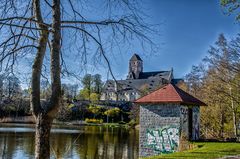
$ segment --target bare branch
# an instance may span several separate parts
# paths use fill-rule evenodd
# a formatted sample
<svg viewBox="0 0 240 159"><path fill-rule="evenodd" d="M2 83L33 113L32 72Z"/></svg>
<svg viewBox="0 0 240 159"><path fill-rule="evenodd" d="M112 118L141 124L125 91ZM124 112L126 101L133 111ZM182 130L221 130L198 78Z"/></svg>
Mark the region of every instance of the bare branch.
<svg viewBox="0 0 240 159"><path fill-rule="evenodd" d="M108 59L105 54L104 50L102 46L102 43L95 37L87 31L81 28L75 26L71 26L63 25L60 27L65 28L69 28L76 29L80 31L85 33L86 34L90 37L98 44L100 51L100 52L103 56L105 60L105 62L106 62L111 75L115 81L117 81L114 76L112 71L110 63Z"/></svg>

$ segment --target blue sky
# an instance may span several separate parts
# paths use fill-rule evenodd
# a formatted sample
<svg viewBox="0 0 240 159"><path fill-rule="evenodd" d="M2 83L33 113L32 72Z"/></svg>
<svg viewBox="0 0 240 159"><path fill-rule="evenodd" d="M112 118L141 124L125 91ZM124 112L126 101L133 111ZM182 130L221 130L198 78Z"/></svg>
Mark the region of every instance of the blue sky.
<svg viewBox="0 0 240 159"><path fill-rule="evenodd" d="M143 0L143 9L149 16L148 22L152 24L159 24L160 36L153 41L161 46L154 55L145 54L143 50L139 47L134 47L130 49L123 55L119 55L114 62L113 67L114 72L117 78L125 78L128 71L128 61L133 52L138 53L142 58L144 62L144 71L149 71L170 70L172 66L174 70L174 76L177 78L181 78L190 71L192 65L196 65L200 62L202 58L206 56L210 45L213 45L220 33L224 33L227 38L233 38L240 30L240 24L237 24L234 20L234 16L228 16L224 15L218 0L152 0Z"/></svg>
<svg viewBox="0 0 240 159"><path fill-rule="evenodd" d="M224 15L218 0L144 0L136 2L140 2L140 9L149 16L144 20L150 24L159 24L157 28L159 31L160 36L153 35L149 35L152 39L159 47L154 54L151 54L149 50L143 50L138 43L134 42L125 44L119 48L115 48L111 51L107 52L114 74L117 79L125 79L128 72L128 66L129 60L134 53L139 54L143 60L144 64L144 71L158 71L174 69L174 74L175 78L183 78L191 69L192 65L197 65L206 55L210 45L213 45L220 33L224 33L227 38L232 39L240 30L240 23L237 24L234 16L228 16ZM68 47L70 43L77 47L82 41L81 37L75 41L74 34L68 34L71 33L66 31L63 46L67 46L64 51L66 57L65 61L70 69L80 74L79 78L83 77L84 73L89 73L93 74L97 73L101 74L104 80L111 78L107 70L106 64L104 64L104 60L101 60L101 64L96 65L95 63L96 59L89 58L86 65L82 65L80 56L81 52L74 48L72 52ZM85 10L81 8L81 6L78 7L88 19L98 21L106 18L107 11L103 9L97 0L94 4L92 1L86 1ZM30 58L22 59L16 67L21 77L21 81L28 84L30 80L31 71L32 57L30 54ZM62 83L80 83L80 81L75 78L66 76L62 81ZM96 50L96 44L89 43L87 50L89 55L93 54ZM102 37L108 40L108 32ZM49 59L49 53L47 57L47 54L45 59ZM94 8L94 12L88 8ZM114 12L119 13L115 9ZM26 77L22 75L26 73Z"/></svg>

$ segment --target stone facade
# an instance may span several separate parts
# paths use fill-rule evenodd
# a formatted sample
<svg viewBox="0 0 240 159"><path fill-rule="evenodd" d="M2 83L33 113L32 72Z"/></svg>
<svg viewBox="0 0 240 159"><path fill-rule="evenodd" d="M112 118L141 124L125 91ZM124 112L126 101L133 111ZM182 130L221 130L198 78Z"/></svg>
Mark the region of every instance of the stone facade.
<svg viewBox="0 0 240 159"><path fill-rule="evenodd" d="M151 156L179 151L180 143L181 145L180 139L182 135L186 136L189 139L197 140L199 137L199 106L185 106L178 104L168 103L170 104L164 104L144 105L140 106L140 129L139 156L142 157ZM189 126L190 119L193 121L191 126ZM189 131L189 127L192 127L192 131L193 132ZM191 133L191 139L189 137ZM188 115L191 113L193 115Z"/></svg>
<svg viewBox="0 0 240 159"><path fill-rule="evenodd" d="M196 106L192 108L192 126L193 124L192 131L192 140L199 140L200 136L199 137L200 133L200 107L198 106Z"/></svg>
<svg viewBox="0 0 240 159"><path fill-rule="evenodd" d="M140 77L140 73L144 72L143 71L143 62L141 58L138 56L140 55L134 54L130 60L129 63L129 70L128 74L127 79L138 79Z"/></svg>

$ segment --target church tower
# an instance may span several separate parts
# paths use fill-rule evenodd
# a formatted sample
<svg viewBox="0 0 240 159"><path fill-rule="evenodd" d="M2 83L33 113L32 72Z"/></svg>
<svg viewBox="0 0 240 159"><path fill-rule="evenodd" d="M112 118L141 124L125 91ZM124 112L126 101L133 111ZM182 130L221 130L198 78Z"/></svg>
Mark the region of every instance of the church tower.
<svg viewBox="0 0 240 159"><path fill-rule="evenodd" d="M143 72L143 62L141 58L138 56L140 55L134 54L131 58L129 62L129 70L128 74L127 79L138 79L141 72Z"/></svg>

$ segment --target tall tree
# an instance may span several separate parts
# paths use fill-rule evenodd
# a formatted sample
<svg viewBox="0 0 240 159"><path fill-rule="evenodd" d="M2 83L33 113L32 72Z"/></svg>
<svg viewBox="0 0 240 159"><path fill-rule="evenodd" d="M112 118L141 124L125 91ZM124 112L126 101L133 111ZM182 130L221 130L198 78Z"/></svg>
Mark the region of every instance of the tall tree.
<svg viewBox="0 0 240 159"><path fill-rule="evenodd" d="M232 15L230 14L236 15L236 21L240 22L240 1L238 0L220 0L220 4L223 6L224 10L227 15Z"/></svg>
<svg viewBox="0 0 240 159"><path fill-rule="evenodd" d="M76 84L62 84L62 88L63 94L68 100L71 100L75 98L77 93L78 87L78 85Z"/></svg>
<svg viewBox="0 0 240 159"><path fill-rule="evenodd" d="M107 48L113 48L110 46L118 45L125 42L129 44L130 40L137 40L146 47L148 44L152 45L152 41L147 36L152 31L150 27L143 22L143 19L136 10L136 1L122 0L101 2L96 0L95 5L88 15L82 8L84 6L91 7L88 1L66 0L2 0L0 6L0 31L1 35L0 46L0 64L7 70L13 71L16 64L16 60L27 55L33 59L31 81L31 109L36 120L35 149L35 158L42 158L46 159L50 157L50 148L49 141L51 125L54 118L58 111L61 94L61 72L71 74L67 66L66 53L64 57L64 52L68 51L67 55L71 56L70 50L75 48L76 55L85 63L88 62L86 57L93 52L92 49L97 49L94 55L95 59L103 58L107 65L111 74L110 63L107 57ZM40 86L41 76L47 72L51 73L44 77L50 77L50 85L51 91L49 99L41 103L40 96ZM94 18L92 12L102 16ZM106 9L99 10L104 3ZM95 46L88 50L88 45ZM50 66L49 71L44 70ZM109 47L109 42L112 42Z"/></svg>
<svg viewBox="0 0 240 159"><path fill-rule="evenodd" d="M93 78L91 74L87 74L83 77L82 81L83 89L84 89L88 90L85 92L88 92L88 99L90 99L90 97L92 90L93 82Z"/></svg>
<svg viewBox="0 0 240 159"><path fill-rule="evenodd" d="M98 94L100 95L102 91L103 83L101 79L101 75L99 74L95 74L93 77L93 85L94 83L93 91Z"/></svg>
<svg viewBox="0 0 240 159"><path fill-rule="evenodd" d="M17 97L21 92L20 82L18 78L17 77L13 75L9 75L4 81L5 95L8 99L12 99L13 97Z"/></svg>
<svg viewBox="0 0 240 159"><path fill-rule="evenodd" d="M214 45L210 47L207 57L203 59L202 63L204 63L205 69L199 69L199 67L193 67L192 71L186 76L186 82L188 87L188 91L193 94L200 98L208 104L208 107L202 108L201 122L202 126L203 134L206 137L217 137L221 138L228 137L236 137L238 133L237 131L237 127L239 119L239 106L240 102L239 93L239 86L240 80L239 76L240 70L240 40L239 35L234 39L230 41L227 40L223 34L220 34L218 39Z"/></svg>
<svg viewBox="0 0 240 159"><path fill-rule="evenodd" d="M239 69L235 68L234 67L234 62L236 65L236 60L240 60L238 59L240 58L235 56L237 52L232 52L230 48L232 47L231 44L226 39L223 34L220 34L217 42L215 47L211 47L209 51L210 56L206 59L209 63L210 68L211 67L216 69L216 73L212 75L214 76L215 80L220 82L222 84L217 88L215 88L215 91L225 96L221 99L225 99L225 101L221 105L225 103L230 106L228 107L229 111L230 109L232 113L232 119L234 134L235 138L237 136L236 109L236 105L234 104L232 90L235 86L233 84L233 80L235 76L236 78L236 73L239 73ZM239 65L239 61L237 62ZM240 54L239 51L238 54ZM223 113L224 115L224 110Z"/></svg>
<svg viewBox="0 0 240 159"><path fill-rule="evenodd" d="M3 75L0 74L0 104L1 104L4 90L3 87L3 82L4 78Z"/></svg>

